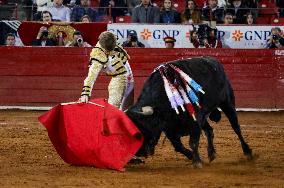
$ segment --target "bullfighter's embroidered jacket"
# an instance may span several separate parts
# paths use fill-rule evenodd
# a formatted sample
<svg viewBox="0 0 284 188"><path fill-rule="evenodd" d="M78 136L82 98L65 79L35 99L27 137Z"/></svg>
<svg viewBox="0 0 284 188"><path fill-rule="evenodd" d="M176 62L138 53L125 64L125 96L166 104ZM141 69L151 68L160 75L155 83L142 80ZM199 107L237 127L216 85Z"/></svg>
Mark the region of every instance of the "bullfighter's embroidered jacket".
<svg viewBox="0 0 284 188"><path fill-rule="evenodd" d="M125 50L121 46L117 45L113 51L107 53L105 49L101 47L98 42L92 50L90 54L89 67L88 77L84 81L84 86L81 95L86 95L90 97L93 86L101 70L105 71L107 75L112 76L112 79L110 83L108 88L109 92L109 102L115 106L119 106L125 90L127 82L133 82L133 77L131 69L128 62L129 56Z"/></svg>

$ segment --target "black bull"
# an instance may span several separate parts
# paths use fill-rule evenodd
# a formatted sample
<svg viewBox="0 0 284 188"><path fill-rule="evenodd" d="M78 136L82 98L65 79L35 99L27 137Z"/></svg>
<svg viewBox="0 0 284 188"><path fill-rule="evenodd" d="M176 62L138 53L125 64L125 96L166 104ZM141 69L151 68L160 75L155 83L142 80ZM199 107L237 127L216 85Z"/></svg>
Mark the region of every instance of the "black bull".
<svg viewBox="0 0 284 188"><path fill-rule="evenodd" d="M220 113L217 109L218 107L222 110L229 120L232 127L239 139L244 153L248 157L252 158L252 151L244 139L242 135L235 108L235 100L233 91L230 83L225 73L222 65L215 59L208 57L195 58L179 60L168 62L178 67L203 87L205 95L199 94L201 108L196 108L196 117L197 121L194 121L188 113L180 113L178 116L171 107L165 91L163 81L159 71L153 72L144 84L142 91L136 103L128 109L127 114L137 126L144 136L144 142L137 154L139 156L146 156L154 153L154 149L158 142L162 131L165 133L177 152L184 154L187 158L192 159L194 167L202 167L202 165L198 150L201 128L203 129L207 138L208 146L208 156L210 161L214 159L216 154L213 143L213 131L207 120L208 116L212 120L218 121L221 118ZM186 135L190 136L189 144L192 150L185 148L181 141L181 137Z"/></svg>

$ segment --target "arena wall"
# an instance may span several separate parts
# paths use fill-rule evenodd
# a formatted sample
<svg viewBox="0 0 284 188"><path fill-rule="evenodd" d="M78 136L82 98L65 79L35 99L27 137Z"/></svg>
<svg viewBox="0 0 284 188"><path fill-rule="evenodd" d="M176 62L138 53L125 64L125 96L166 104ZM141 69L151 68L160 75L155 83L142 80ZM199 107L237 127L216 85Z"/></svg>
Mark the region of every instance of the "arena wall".
<svg viewBox="0 0 284 188"><path fill-rule="evenodd" d="M83 82L88 70L88 63L90 48L34 47L0 47L0 106L52 106L58 103L63 102L75 101L79 98ZM232 83L236 97L236 104L238 108L284 109L284 51L278 50L217 49L133 49L127 49L131 57L130 61L134 74L136 83L135 90L135 97L137 98L145 80L157 65L163 62L172 60L206 55L215 57L221 61ZM110 78L103 75L98 78L94 88L93 93L93 97L100 98L100 97L107 98L107 85Z"/></svg>

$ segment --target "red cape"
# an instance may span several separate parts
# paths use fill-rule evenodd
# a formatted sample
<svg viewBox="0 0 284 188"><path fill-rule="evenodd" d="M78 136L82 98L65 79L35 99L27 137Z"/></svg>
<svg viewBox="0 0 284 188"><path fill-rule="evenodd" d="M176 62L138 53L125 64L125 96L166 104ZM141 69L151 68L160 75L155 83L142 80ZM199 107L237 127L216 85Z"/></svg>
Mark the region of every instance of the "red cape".
<svg viewBox="0 0 284 188"><path fill-rule="evenodd" d="M122 170L129 160L131 159L141 146L143 142L143 136L133 123L124 112L109 104L104 99L95 99L86 104L78 104L58 105L39 117L39 121L46 127L50 139L61 158L67 163L75 165L79 165L94 166L100 168L107 168L119 170Z"/></svg>

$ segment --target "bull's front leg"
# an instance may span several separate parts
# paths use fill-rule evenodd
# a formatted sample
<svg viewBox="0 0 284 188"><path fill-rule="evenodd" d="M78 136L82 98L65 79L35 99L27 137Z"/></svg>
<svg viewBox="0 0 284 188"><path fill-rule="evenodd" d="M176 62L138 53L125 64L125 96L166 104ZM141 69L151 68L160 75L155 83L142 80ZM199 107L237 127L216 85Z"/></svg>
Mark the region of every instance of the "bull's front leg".
<svg viewBox="0 0 284 188"><path fill-rule="evenodd" d="M216 157L216 150L215 150L213 141L214 137L213 128L209 125L208 121L205 121L205 122L202 128L203 128L204 131L207 138L207 142L208 144L207 148L209 161L212 162Z"/></svg>
<svg viewBox="0 0 284 188"><path fill-rule="evenodd" d="M194 169L195 168L202 168L202 162L199 153L198 148L199 150L199 142L200 138L201 130L198 124L196 122L193 126L191 131L190 132L190 139L189 144L193 152L193 161L192 161Z"/></svg>
<svg viewBox="0 0 284 188"><path fill-rule="evenodd" d="M186 156L189 160L192 160L193 154L192 156L192 151L184 147L184 146L181 141L181 137L180 137L176 135L175 136L170 134L168 134L166 133L167 138L169 139L175 149L175 151L181 153Z"/></svg>

